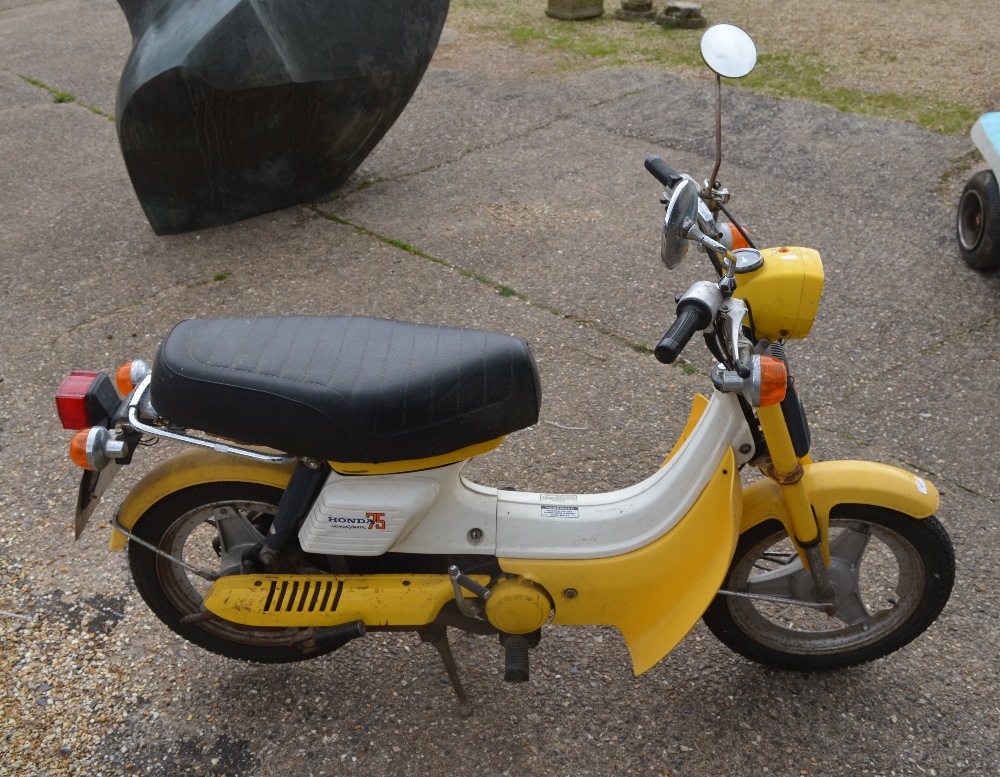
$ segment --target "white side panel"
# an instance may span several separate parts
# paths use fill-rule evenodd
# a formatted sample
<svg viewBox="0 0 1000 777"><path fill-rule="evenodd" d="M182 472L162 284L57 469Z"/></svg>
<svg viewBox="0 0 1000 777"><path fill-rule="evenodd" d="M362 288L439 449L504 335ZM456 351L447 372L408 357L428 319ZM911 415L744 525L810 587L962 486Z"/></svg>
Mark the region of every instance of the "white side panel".
<svg viewBox="0 0 1000 777"><path fill-rule="evenodd" d="M314 553L356 555L377 555L386 552L406 533L412 523L422 517L438 496L439 484L432 478L410 475L394 475L371 478L342 476L332 472L299 532L299 541L305 551Z"/></svg>
<svg viewBox="0 0 1000 777"><path fill-rule="evenodd" d="M425 473L429 475L433 473L439 484L439 498L424 518L411 524L410 529L391 549L395 552L455 554L478 554L495 555L496 545L497 490L472 484L461 477L460 473L465 461Z"/></svg>
<svg viewBox="0 0 1000 777"><path fill-rule="evenodd" d="M716 471L726 450L732 446L737 449L750 438L745 419L735 395L715 393L690 437L668 463L645 481L623 490L602 494L542 494L501 491L498 495L498 515L497 556L516 558L596 558L617 555L640 548L669 531L688 511Z"/></svg>
<svg viewBox="0 0 1000 777"><path fill-rule="evenodd" d="M300 540L306 551L350 555L374 555L386 552L495 555L513 558L603 558L636 550L663 535L684 517L716 471L727 449L753 442L737 399L732 395L716 393L688 439L668 463L643 482L622 490L603 494L548 494L502 491L465 481L460 474L465 462L422 472L379 476L331 476L300 532ZM372 513L384 513L385 529L370 521Z"/></svg>

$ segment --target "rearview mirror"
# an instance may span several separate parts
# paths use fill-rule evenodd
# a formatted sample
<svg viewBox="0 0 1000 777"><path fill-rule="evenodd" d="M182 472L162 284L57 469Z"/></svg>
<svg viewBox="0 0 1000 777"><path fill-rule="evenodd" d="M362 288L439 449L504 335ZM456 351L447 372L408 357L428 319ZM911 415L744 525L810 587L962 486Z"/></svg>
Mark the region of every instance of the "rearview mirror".
<svg viewBox="0 0 1000 777"><path fill-rule="evenodd" d="M755 67L757 55L755 44L748 34L740 28L730 24L718 24L708 29L704 34L701 41L701 53L704 61L717 75L732 78L740 78L749 74Z"/></svg>
<svg viewBox="0 0 1000 777"><path fill-rule="evenodd" d="M669 270L678 266L684 258L688 249L687 234L697 215L698 197L695 184L689 179L685 178L674 187L671 199L666 211L661 239L661 261Z"/></svg>

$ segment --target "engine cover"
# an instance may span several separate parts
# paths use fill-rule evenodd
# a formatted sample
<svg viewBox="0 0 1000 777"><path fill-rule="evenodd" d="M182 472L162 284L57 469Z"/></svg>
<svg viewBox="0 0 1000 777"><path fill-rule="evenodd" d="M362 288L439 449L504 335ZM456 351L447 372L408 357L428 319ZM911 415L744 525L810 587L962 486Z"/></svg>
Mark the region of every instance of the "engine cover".
<svg viewBox="0 0 1000 777"><path fill-rule="evenodd" d="M543 588L522 578L502 578L490 588L490 596L486 603L486 616L490 623L502 632L519 635L534 632L550 620L554 609L551 599Z"/></svg>

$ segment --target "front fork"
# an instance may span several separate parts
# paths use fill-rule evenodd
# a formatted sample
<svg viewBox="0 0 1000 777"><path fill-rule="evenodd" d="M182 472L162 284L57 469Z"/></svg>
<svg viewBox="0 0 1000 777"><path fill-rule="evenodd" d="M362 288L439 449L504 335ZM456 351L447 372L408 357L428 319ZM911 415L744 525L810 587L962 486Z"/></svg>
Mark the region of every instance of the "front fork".
<svg viewBox="0 0 1000 777"><path fill-rule="evenodd" d="M803 464L796 453L780 403L757 408L757 416L770 454L770 462L761 466L762 472L778 484L793 530L791 538L805 567L809 570L813 580L817 601L825 603L828 614L832 614L837 608L837 595L830 583L827 570L830 563L829 532L828 521L817 516L803 482Z"/></svg>

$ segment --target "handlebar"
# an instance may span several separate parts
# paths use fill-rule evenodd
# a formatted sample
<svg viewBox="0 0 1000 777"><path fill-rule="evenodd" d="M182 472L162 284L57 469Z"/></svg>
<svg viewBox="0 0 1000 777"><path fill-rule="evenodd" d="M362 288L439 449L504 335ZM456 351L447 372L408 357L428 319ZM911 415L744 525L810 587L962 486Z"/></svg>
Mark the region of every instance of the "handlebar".
<svg viewBox="0 0 1000 777"><path fill-rule="evenodd" d="M659 182L669 189L673 189L684 177L677 173L666 163L656 155L650 155L645 159L644 166Z"/></svg>
<svg viewBox="0 0 1000 777"><path fill-rule="evenodd" d="M678 306L676 319L654 350L654 354L658 361L665 364L672 364L676 359L695 333L708 327L713 320L714 312L701 300L688 298L682 299Z"/></svg>
<svg viewBox="0 0 1000 777"><path fill-rule="evenodd" d="M676 309L677 318L654 350L654 355L660 363L670 364L674 362L695 332L708 328L712 323L724 300L719 284L706 281L697 281L679 298Z"/></svg>

